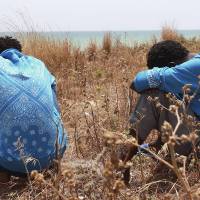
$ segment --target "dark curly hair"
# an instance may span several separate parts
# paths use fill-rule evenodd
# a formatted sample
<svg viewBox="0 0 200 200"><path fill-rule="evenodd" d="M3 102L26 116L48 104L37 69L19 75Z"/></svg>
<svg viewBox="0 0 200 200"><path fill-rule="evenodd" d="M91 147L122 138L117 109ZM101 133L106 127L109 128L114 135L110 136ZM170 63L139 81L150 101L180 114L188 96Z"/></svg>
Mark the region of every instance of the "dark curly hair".
<svg viewBox="0 0 200 200"><path fill-rule="evenodd" d="M166 67L164 66L172 67L185 61L189 53L189 51L177 41L169 40L164 40L166 41L162 41L155 44L151 47L147 55L147 65L149 69L152 69L154 67Z"/></svg>
<svg viewBox="0 0 200 200"><path fill-rule="evenodd" d="M0 37L0 53L1 53L5 50L10 48L14 48L21 52L22 51L22 47L19 41L16 39L9 36L4 36L6 37Z"/></svg>

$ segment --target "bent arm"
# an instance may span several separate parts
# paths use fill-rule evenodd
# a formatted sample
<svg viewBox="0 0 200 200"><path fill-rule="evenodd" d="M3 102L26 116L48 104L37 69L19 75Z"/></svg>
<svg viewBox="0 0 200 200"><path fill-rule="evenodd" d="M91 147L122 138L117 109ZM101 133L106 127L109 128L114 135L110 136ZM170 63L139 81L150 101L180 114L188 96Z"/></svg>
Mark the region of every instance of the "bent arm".
<svg viewBox="0 0 200 200"><path fill-rule="evenodd" d="M162 68L153 68L152 70L148 70L140 72L137 74L132 84L131 83L131 88L138 92L141 92L148 89L153 88L157 88L166 92L171 92L175 94L179 94L182 93L182 87L186 84L191 84L192 86L191 88L194 92L199 86L200 64L200 56L199 54L192 59L177 66L173 68L166 67Z"/></svg>
<svg viewBox="0 0 200 200"><path fill-rule="evenodd" d="M141 92L148 89L153 88L157 88L159 89L162 84L161 75L162 77L162 71L164 71L164 68L152 68L154 69L142 71L137 74L131 85L131 89L132 89L138 92Z"/></svg>

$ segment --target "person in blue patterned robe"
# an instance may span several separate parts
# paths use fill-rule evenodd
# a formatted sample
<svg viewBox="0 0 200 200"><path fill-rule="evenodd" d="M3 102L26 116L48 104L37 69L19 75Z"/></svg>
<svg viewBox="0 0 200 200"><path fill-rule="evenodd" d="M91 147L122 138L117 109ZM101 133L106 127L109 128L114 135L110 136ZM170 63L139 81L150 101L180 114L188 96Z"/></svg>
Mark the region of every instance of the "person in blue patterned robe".
<svg viewBox="0 0 200 200"><path fill-rule="evenodd" d="M52 165L53 161L58 154L62 156L66 148L67 142L67 136L63 128L56 97L56 84L54 76L50 73L43 62L35 57L26 55L21 52L21 45L18 40L10 37L1 37L0 40L0 172L16 175L26 174L34 170L41 170L46 169Z"/></svg>

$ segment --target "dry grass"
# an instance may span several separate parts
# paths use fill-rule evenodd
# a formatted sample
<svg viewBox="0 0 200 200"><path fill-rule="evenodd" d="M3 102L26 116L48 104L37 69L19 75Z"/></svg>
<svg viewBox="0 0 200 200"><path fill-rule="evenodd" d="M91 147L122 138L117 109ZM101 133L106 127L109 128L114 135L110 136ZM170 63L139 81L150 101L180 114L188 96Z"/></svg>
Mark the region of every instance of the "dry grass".
<svg viewBox="0 0 200 200"><path fill-rule="evenodd" d="M162 30L161 35L162 40L180 40L178 39L182 37L182 35L178 34L176 30L170 26L164 26Z"/></svg>
<svg viewBox="0 0 200 200"><path fill-rule="evenodd" d="M44 178L41 174L34 174L35 180L30 184L24 184L23 180L13 179L5 191L1 193L1 199L19 199L17 200L50 199L106 199L177 199L181 197L183 191L179 183L170 183L171 189L158 188L154 190L148 190L149 186L145 184L143 178L148 178L152 172L155 163L152 159L144 157L139 158L135 157L132 161L132 180L129 188L126 188L120 180L120 173L118 173L115 166L109 160L109 156L113 154L116 142L121 141L128 131L128 121L130 113L133 109L135 104L137 95L129 89L131 81L136 73L145 68L146 62L146 53L152 42L141 44L136 44L131 47L127 47L119 42L113 43L110 34L105 35L102 46L98 47L95 42L91 42L85 50L81 50L73 46L70 41L59 42L50 38L44 38L36 34L29 34L23 40L23 51L28 54L35 56L43 60L50 70L57 78L58 96L59 101L62 112L62 118L69 135L69 145L62 162L60 173L57 175L51 172L47 172L48 176ZM162 39L175 39L180 41L192 51L197 52L200 48L200 42L198 39L188 40L178 36L177 33L166 28L162 33ZM186 173L191 182L192 186L198 183L198 176L194 168ZM194 186L194 191L197 191L198 186ZM141 174L141 166L143 169L143 177ZM164 190L159 193L160 189Z"/></svg>

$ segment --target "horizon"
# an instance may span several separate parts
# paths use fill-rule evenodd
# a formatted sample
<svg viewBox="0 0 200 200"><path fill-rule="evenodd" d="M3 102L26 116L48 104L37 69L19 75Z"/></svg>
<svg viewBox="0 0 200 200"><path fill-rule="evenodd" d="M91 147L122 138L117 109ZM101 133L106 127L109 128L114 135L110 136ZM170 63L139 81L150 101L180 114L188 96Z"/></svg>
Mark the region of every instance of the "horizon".
<svg viewBox="0 0 200 200"><path fill-rule="evenodd" d="M84 49L91 41L95 41L98 45L101 44L106 33L110 33L112 39L117 39L124 43L124 44L131 45L131 44L151 41L151 40L157 38L158 40L161 36L162 32L161 28L160 30L146 30L124 31L38 31L26 32L28 31L20 32L0 32L0 36L3 37L5 36L16 37L16 38L21 37L28 36L29 33L35 35L33 34L47 38L56 39L54 40L62 41L66 39L72 42L73 44L74 45ZM196 38L200 38L200 30L176 30L177 33L185 38L189 39Z"/></svg>

